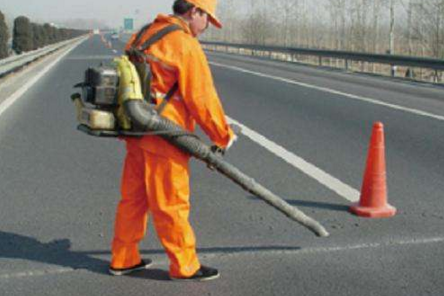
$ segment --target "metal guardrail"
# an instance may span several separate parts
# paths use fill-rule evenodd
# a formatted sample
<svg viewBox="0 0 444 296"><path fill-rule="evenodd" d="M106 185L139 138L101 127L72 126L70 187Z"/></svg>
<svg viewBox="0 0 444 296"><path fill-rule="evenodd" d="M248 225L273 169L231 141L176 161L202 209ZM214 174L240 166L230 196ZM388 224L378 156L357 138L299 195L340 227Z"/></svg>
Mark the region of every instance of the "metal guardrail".
<svg viewBox="0 0 444 296"><path fill-rule="evenodd" d="M49 45L43 48L25 53L24 54L16 55L0 60L0 78L1 78L15 71L40 58L60 49L65 46L84 37L84 36L72 39L60 42L55 44Z"/></svg>
<svg viewBox="0 0 444 296"><path fill-rule="evenodd" d="M341 59L345 61L345 67L348 71L349 61L356 61L390 65L395 66L417 67L419 68L432 69L438 71L444 71L444 60L431 58L426 58L384 54L374 54L354 52L316 49L298 48L274 46L264 46L256 45L238 44L218 42L210 42L202 41L201 43L209 49L208 46L218 48L222 47L249 50L258 52L279 53L293 55L302 55L319 57L319 64L322 65L322 58L330 58ZM391 75L394 75L393 70Z"/></svg>

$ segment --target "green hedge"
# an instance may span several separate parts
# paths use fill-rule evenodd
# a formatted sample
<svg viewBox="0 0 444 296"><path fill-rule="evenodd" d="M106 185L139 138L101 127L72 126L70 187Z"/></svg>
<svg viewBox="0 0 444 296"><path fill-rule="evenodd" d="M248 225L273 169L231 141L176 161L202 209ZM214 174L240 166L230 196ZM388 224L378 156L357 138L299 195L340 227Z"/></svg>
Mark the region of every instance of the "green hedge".
<svg viewBox="0 0 444 296"><path fill-rule="evenodd" d="M28 18L21 16L16 18L14 22L13 49L18 54L43 47L52 44L77 37L88 33L88 31L63 28L57 28L50 24L46 23L42 25L30 22Z"/></svg>
<svg viewBox="0 0 444 296"><path fill-rule="evenodd" d="M2 12L0 10L0 59L5 58L8 56L8 50L7 45L9 37L8 29L5 20L5 18Z"/></svg>
<svg viewBox="0 0 444 296"><path fill-rule="evenodd" d="M29 51L33 50L34 47L33 42L33 32L31 23L27 17L21 16L14 19L13 42L12 47L14 51L18 54Z"/></svg>
<svg viewBox="0 0 444 296"><path fill-rule="evenodd" d="M48 38L47 37L43 26L35 23L32 23L33 35L33 49L36 49L44 47L48 42Z"/></svg>

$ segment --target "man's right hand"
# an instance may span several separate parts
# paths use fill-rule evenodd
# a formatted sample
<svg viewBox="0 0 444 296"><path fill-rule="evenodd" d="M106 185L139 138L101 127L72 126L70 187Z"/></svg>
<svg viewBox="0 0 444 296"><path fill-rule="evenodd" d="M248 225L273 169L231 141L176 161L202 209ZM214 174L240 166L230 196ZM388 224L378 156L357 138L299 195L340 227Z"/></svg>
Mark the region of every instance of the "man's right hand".
<svg viewBox="0 0 444 296"><path fill-rule="evenodd" d="M223 156L225 153L226 149L224 149L216 145L211 146L210 148L212 152L221 156Z"/></svg>

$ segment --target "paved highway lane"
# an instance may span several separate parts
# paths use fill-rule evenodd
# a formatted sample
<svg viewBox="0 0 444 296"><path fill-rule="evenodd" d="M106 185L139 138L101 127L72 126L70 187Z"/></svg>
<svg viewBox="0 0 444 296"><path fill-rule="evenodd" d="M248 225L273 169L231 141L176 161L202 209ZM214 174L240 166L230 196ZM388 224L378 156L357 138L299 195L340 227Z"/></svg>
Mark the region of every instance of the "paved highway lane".
<svg viewBox="0 0 444 296"><path fill-rule="evenodd" d="M222 97L227 98L227 111L233 118L241 118L246 125L260 133L355 188L360 189L367 148L373 122L381 121L385 124L388 168L389 192L390 201L399 207L400 214L432 215L438 218L443 216L439 213L443 206L441 192L443 176L442 163L443 155L442 120L349 98L345 96L306 87L301 87L276 80L220 67L214 67ZM373 97L388 99L383 101L391 103L404 97L411 97L412 86L394 83L396 91L388 88L387 82L372 78L338 74L347 77L336 86L330 81L329 89L363 97L367 95L369 85L375 84ZM300 72L308 67L293 67L292 72L275 70L274 63L269 63L267 68L252 63L248 70L269 75L299 81ZM311 85L324 87L324 77L333 75L318 70L311 80L303 81ZM443 89L431 88L427 96L433 97L433 102L444 99ZM363 95L347 91L346 82L352 87L364 83L368 81ZM428 100L422 101L422 96L416 96L417 111L427 109ZM417 86L416 93L424 93L429 89ZM426 223L420 233L430 230L430 225ZM439 108L435 108L434 115L444 114ZM230 58L224 60L225 65L233 65ZM413 229L405 229L408 235ZM443 225L437 224L438 229Z"/></svg>
<svg viewBox="0 0 444 296"><path fill-rule="evenodd" d="M11 295L191 295L443 295L444 251L442 184L443 138L441 134L442 120L355 99L350 96L365 97L442 116L443 91L437 88L316 69L309 67L209 53L217 88L229 116L355 190L359 190L372 123L377 120L384 122L386 130L389 200L400 211L394 218L377 220L359 218L346 212L350 201L295 167L287 161L243 134L226 158L270 189L323 223L331 233L331 238L320 239L196 161L192 161L192 223L195 228L202 262L219 267L222 277L214 282L178 284L166 281L167 261L151 227L141 247L145 256L153 258L156 264L149 270L127 277L116 278L106 275L115 208L119 198L119 181L124 152L123 144L117 141L90 138L75 130L74 108L69 99L73 85L82 79L83 71L89 66L108 61L121 52L122 42L112 41L113 48L107 48L96 35L73 50L0 116L0 267L0 295ZM328 88L337 92L322 90L318 87Z"/></svg>

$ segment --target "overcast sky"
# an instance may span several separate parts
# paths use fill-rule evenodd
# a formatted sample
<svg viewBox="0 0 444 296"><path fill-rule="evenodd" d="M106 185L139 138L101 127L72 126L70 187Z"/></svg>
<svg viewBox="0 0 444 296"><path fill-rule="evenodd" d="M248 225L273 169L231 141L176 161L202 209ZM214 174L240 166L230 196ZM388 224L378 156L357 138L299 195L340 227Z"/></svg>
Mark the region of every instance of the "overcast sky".
<svg viewBox="0 0 444 296"><path fill-rule="evenodd" d="M74 27L69 20L78 19L94 20L97 22L117 29L123 26L123 19L127 17L135 18L135 27L137 28L153 20L158 13L171 13L171 7L174 0L66 0L0 0L0 9L10 21L16 17L22 15L26 16L33 22L39 23L52 22L67 26ZM310 5L320 13L324 13L325 0L306 0ZM252 0L234 0L239 10L249 9ZM90 28L92 21L83 23ZM259 6L263 1L256 1ZM220 3L224 0L219 0Z"/></svg>
<svg viewBox="0 0 444 296"><path fill-rule="evenodd" d="M34 22L42 22L72 19L94 19L98 21L102 21L110 26L117 28L123 26L123 19L126 17L132 17L136 19L136 24L140 25L149 21L159 13L170 13L173 0L77 0L70 0L66 1L62 0L0 0L0 10L10 18L14 18L20 15L26 16Z"/></svg>

